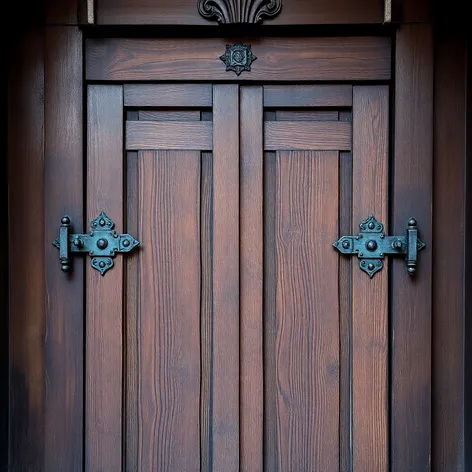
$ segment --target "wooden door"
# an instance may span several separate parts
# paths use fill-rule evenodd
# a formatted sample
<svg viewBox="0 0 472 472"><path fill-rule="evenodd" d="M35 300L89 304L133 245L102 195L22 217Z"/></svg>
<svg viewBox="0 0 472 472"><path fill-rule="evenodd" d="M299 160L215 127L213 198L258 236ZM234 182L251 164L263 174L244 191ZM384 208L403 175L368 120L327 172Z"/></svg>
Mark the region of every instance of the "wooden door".
<svg viewBox="0 0 472 472"><path fill-rule="evenodd" d="M249 85L201 83L197 84L88 85L87 94L87 219L91 220L102 210L115 220L118 232L127 231L141 242L140 250L115 260L115 267L103 276L88 265L86 271L85 463L87 471L183 471L227 472L388 471L388 266L371 278L359 269L358 262L338 255L331 245L341 235L354 233L358 224L370 214L387 224L388 114L388 87L384 85Z"/></svg>

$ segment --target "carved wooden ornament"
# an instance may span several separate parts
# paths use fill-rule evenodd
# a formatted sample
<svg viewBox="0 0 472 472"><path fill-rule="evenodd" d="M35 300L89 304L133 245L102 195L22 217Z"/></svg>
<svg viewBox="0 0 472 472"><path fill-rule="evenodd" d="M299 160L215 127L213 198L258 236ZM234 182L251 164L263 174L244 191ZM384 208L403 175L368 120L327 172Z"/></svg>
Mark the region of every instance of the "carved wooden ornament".
<svg viewBox="0 0 472 472"><path fill-rule="evenodd" d="M237 23L257 23L262 21L263 17L269 18L274 17L281 11L282 5L282 0L198 0L198 12L205 18L209 20L216 20L220 23L226 24Z"/></svg>

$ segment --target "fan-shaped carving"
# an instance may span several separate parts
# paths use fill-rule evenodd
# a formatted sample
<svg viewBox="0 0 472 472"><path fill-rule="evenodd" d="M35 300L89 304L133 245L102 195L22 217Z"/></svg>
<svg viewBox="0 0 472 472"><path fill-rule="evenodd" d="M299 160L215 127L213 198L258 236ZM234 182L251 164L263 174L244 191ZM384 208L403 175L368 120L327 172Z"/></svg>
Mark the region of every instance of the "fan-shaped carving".
<svg viewBox="0 0 472 472"><path fill-rule="evenodd" d="M282 0L198 0L198 12L205 18L211 20L216 20L221 23L257 23L262 21L263 17L275 17L280 11L282 7Z"/></svg>

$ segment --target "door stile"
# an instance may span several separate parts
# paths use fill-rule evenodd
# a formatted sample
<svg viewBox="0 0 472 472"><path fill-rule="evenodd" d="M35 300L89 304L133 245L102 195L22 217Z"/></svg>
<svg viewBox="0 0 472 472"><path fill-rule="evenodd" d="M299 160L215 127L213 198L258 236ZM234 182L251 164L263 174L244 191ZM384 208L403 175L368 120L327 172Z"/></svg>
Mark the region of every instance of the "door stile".
<svg viewBox="0 0 472 472"><path fill-rule="evenodd" d="M356 262L352 267L352 335L353 467L353 472L387 472L388 468L388 262L384 259L384 268L371 279L360 270ZM352 204L353 226L357 225L372 213L378 221L387 224L388 192L388 86L363 86L353 88L353 199Z"/></svg>
<svg viewBox="0 0 472 472"><path fill-rule="evenodd" d="M212 465L214 471L237 472L239 468L239 309L239 141L239 86L232 84L213 86L213 183L214 187L213 240L213 374L212 417L213 449Z"/></svg>
<svg viewBox="0 0 472 472"><path fill-rule="evenodd" d="M240 349L241 387L240 398L240 420L241 424L240 449L241 472L262 472L263 468L263 321L263 170L263 90L261 86L247 86L240 89L240 141L241 149L240 194L240 232L241 236L240 247L240 314L241 318Z"/></svg>
<svg viewBox="0 0 472 472"><path fill-rule="evenodd" d="M114 268L103 275L86 263L86 348L85 467L86 472L118 472L122 470L122 408L123 360L123 259L119 257L114 260ZM103 211L114 220L118 233L123 231L123 86L92 85L88 87L87 98L87 223Z"/></svg>

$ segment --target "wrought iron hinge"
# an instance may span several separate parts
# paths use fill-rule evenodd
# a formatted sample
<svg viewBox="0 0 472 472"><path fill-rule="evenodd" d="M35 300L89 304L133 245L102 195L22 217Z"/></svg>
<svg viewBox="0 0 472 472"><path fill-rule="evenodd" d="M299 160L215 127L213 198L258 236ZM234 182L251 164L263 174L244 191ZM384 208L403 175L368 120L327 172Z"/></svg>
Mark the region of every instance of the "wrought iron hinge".
<svg viewBox="0 0 472 472"><path fill-rule="evenodd" d="M409 219L405 235L401 236L386 236L382 224L376 220L372 214L359 225L360 231L356 236L343 236L332 244L339 252L348 255L357 255L360 260L359 264L361 269L367 273L371 278L383 267L382 259L387 255L404 255L406 260L407 270L411 276L415 273L419 251L425 247L424 243L418 239L418 230L416 218Z"/></svg>
<svg viewBox="0 0 472 472"><path fill-rule="evenodd" d="M115 225L113 221L102 211L98 217L91 221L89 233L83 234L75 234L71 233L71 224L69 216L64 216L61 220L61 224L58 238L52 242L60 251L59 255L62 271L67 272L71 271L72 257L72 253L87 253L92 257L90 265L104 275L106 271L113 267L113 259L117 253L122 253L129 252L141 243L128 234L119 234L113 229Z"/></svg>

